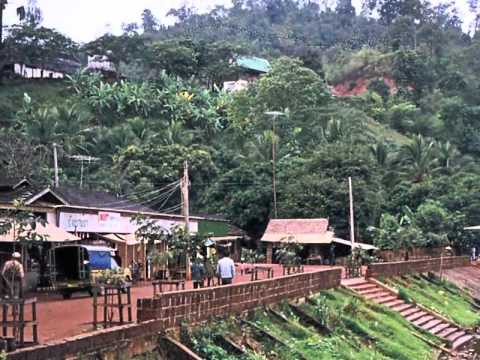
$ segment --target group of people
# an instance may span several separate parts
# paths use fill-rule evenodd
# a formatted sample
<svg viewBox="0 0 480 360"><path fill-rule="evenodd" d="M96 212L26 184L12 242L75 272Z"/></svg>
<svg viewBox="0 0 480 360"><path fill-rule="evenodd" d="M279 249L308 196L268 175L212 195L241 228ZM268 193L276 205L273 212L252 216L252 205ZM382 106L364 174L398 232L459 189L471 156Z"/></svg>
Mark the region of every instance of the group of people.
<svg viewBox="0 0 480 360"><path fill-rule="evenodd" d="M205 287L204 286L207 279L207 286L213 285L214 278L217 277L221 285L225 285L232 284L235 276L235 265L233 260L226 254L224 254L215 266L211 258L205 261L199 256L191 263L191 273L194 289Z"/></svg>

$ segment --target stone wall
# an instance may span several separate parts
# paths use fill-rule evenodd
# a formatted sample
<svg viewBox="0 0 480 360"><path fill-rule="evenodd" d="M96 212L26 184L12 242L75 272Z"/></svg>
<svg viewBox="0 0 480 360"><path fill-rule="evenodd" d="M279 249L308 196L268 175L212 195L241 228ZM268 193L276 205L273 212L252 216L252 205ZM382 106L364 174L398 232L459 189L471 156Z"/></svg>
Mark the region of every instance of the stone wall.
<svg viewBox="0 0 480 360"><path fill-rule="evenodd" d="M340 286L341 276L341 269L327 269L317 271L241 284L194 290L165 293L159 298L147 299L139 299L137 303L137 316L140 321L155 319L162 323L165 330L177 327L183 322L194 323L209 319L247 311L256 307L308 296L323 289L327 289Z"/></svg>
<svg viewBox="0 0 480 360"><path fill-rule="evenodd" d="M460 256L458 257L444 257L442 261L441 258L436 258L421 260L406 261L377 263L371 264L367 267L366 277L381 277L379 276L389 277L417 273L436 272L440 271L441 263L443 262L442 269L449 269L457 267L464 267L470 265L470 260L468 256Z"/></svg>

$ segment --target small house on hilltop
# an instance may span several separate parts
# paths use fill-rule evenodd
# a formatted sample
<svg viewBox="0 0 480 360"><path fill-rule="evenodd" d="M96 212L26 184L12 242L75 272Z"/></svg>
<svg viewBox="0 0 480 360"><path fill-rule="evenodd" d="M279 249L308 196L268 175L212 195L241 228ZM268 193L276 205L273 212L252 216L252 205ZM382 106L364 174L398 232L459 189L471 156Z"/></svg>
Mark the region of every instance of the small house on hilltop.
<svg viewBox="0 0 480 360"><path fill-rule="evenodd" d="M314 219L271 219L261 240L266 245L267 253L267 263L272 263L275 257L275 248L279 246L282 242L295 242L303 246L302 257L306 262L313 262L328 263L327 259L330 257L332 248L336 257L344 256L348 255L352 247L351 242L346 240L336 238L334 232L329 229L329 223L328 219L322 218ZM354 243L353 247L358 247L367 250L372 250L376 248L372 245L359 243Z"/></svg>
<svg viewBox="0 0 480 360"><path fill-rule="evenodd" d="M117 68L114 63L108 55L89 55L88 58L87 68L86 68L89 72L98 73L102 75L105 79L110 80L115 80L119 76Z"/></svg>
<svg viewBox="0 0 480 360"><path fill-rule="evenodd" d="M7 77L21 77L27 79L64 79L66 75L70 75L81 69L81 64L73 60L60 58L57 58L44 63L34 62L19 62L5 65L2 71Z"/></svg>
<svg viewBox="0 0 480 360"><path fill-rule="evenodd" d="M236 80L224 82L224 89L227 91L237 91L246 89L250 83L256 81L260 76L269 72L271 67L271 66L268 60L262 58L247 56L240 56L230 62L231 64L236 66L240 69L238 77Z"/></svg>

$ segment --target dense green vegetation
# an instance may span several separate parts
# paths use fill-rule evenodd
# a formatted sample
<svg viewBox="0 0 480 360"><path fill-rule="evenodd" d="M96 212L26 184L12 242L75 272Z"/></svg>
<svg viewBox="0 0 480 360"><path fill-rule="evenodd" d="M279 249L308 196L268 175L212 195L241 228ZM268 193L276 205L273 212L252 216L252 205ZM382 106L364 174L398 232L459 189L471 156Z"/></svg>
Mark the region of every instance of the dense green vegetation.
<svg viewBox="0 0 480 360"><path fill-rule="evenodd" d="M480 317L478 313L478 308L472 302L472 300L468 293L449 282L444 280L442 281L437 278L419 275L399 278L385 279L386 283L395 287L408 298L444 316L459 325L466 327L474 327L479 325L480 321Z"/></svg>
<svg viewBox="0 0 480 360"><path fill-rule="evenodd" d="M435 342L438 340L426 334L421 334L398 314L387 309L362 300L346 290L329 290L314 297L313 302L300 305L304 312L333 329L331 333L321 335L315 328L305 325L302 319L294 315L286 304L281 306L276 310L278 315L274 315L270 311L258 310L245 321L240 323L238 319L217 322L195 329L187 336L183 335L183 341L202 357L210 359L262 359L266 358L285 359L426 359L432 358L433 350L428 344L413 334L414 333ZM247 350L245 355L236 355L221 339L225 336L240 345L244 345ZM263 331L271 335L269 337Z"/></svg>
<svg viewBox="0 0 480 360"><path fill-rule="evenodd" d="M126 79L107 81L99 76L83 72L62 83L26 83L4 79L0 87L0 163L3 171L14 176L27 176L45 184L52 182L51 157L52 142L61 145L61 182L78 184L80 170L69 155L93 155L102 160L88 165L84 176L89 186L112 191L159 210L172 211L180 200L173 195L166 203L157 190L179 178L184 160L189 160L193 212L222 213L255 237L262 233L272 212L272 140L277 144L278 217L328 217L338 236L348 238L347 176L353 177L358 240L373 242L386 249L432 246L449 243L459 250L469 248L472 237L462 227L480 223L479 173L480 131L478 116L480 109L478 55L480 51L480 39L476 33L464 34L458 14L452 4L433 5L427 1L411 0L400 6L396 0L369 1L364 13L357 15L349 0L340 0L333 8L323 8L313 2L286 0L235 0L231 8L218 7L204 15L184 6L169 13L178 20L172 27L161 26L146 9L141 26L129 24L121 36L106 35L81 47L52 30L43 28L37 11L10 30L0 56L0 64L37 58L46 63L62 56L83 60L87 54L108 54ZM223 80L235 79L241 70L229 62L239 53L266 57L273 63L271 71L246 90L231 95L220 90ZM354 97L332 96L331 86L339 84L351 89L366 82L366 92ZM269 109L286 113L277 119L274 133Z"/></svg>

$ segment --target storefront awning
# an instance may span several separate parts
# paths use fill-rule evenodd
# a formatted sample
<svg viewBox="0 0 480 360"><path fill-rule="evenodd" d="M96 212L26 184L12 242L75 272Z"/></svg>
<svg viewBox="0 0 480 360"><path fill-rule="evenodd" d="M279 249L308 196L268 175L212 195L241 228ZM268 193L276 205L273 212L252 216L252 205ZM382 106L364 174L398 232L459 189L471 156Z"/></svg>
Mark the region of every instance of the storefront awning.
<svg viewBox="0 0 480 360"><path fill-rule="evenodd" d="M126 245L136 245L140 242L136 239L135 234L102 234L98 236L111 241L118 243L126 243Z"/></svg>
<svg viewBox="0 0 480 360"><path fill-rule="evenodd" d="M210 237L208 238L215 242L230 241L234 241L242 237L240 236L223 236L219 237Z"/></svg>
<svg viewBox="0 0 480 360"><path fill-rule="evenodd" d="M44 236L44 241L49 242L63 243L64 242L80 241L80 238L52 224L48 223L44 225L37 223L35 231L38 235ZM8 233L0 235L0 242L11 242L16 241L15 238L13 228Z"/></svg>
<svg viewBox="0 0 480 360"><path fill-rule="evenodd" d="M353 248L359 248L363 250L377 250L378 248L373 245L369 244L355 242L354 244L353 242ZM336 238L335 239L334 237L333 242L336 243L352 247L352 242L347 240Z"/></svg>

